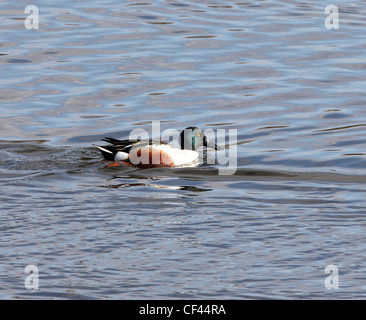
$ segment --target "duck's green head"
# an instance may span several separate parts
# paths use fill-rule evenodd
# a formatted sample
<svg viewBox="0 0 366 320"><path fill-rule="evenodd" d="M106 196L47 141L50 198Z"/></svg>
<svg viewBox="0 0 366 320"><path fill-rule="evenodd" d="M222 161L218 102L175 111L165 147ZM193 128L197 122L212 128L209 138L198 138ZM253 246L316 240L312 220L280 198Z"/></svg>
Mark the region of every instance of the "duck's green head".
<svg viewBox="0 0 366 320"><path fill-rule="evenodd" d="M218 150L222 149L214 143L209 141L205 135L204 134L202 130L196 127L188 127L181 132L179 141L180 143L181 149L196 151L199 147L204 146L212 148L216 150Z"/></svg>

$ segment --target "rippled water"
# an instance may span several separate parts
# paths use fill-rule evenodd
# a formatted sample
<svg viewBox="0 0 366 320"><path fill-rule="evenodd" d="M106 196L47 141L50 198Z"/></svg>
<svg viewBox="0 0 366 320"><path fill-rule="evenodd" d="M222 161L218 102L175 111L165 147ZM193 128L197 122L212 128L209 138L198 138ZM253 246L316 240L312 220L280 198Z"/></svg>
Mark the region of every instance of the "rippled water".
<svg viewBox="0 0 366 320"><path fill-rule="evenodd" d="M39 30L27 30L24 26L26 0L15 4L1 4L0 81L1 124L0 129L0 229L0 299L171 299L175 298L196 299L340 299L366 299L365 235L366 147L365 70L366 63L364 23L366 14L365 5L335 0L340 15L339 30L327 30L324 25L326 3L317 1L102 1L37 1L39 12ZM195 168L158 169L107 168L94 144L104 137L126 138L133 128L150 129L152 121L161 121L161 129L181 129L193 125L205 129L238 129L238 169L234 175L218 175L218 165ZM39 290L29 290L24 287L26 265L36 265L39 271ZM339 271L339 288L331 290L325 288L326 265L335 265Z"/></svg>

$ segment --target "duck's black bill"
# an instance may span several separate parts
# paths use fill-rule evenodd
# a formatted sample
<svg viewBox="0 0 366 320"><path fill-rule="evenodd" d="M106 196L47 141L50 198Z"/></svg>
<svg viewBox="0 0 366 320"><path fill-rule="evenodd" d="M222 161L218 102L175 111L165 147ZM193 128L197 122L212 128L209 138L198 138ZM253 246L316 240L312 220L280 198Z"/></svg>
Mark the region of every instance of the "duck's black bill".
<svg viewBox="0 0 366 320"><path fill-rule="evenodd" d="M203 141L203 145L206 147L211 148L215 150L224 150L223 148L208 140L206 136L204 136Z"/></svg>

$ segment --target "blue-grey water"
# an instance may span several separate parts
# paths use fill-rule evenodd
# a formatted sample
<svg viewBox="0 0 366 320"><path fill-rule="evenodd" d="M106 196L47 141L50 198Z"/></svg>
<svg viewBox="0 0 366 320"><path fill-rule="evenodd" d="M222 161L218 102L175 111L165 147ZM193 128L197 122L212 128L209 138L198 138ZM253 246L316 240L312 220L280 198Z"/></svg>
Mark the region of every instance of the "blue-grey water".
<svg viewBox="0 0 366 320"><path fill-rule="evenodd" d="M211 0L173 1L50 1L0 3L0 273L0 299L366 299L366 79L365 3L344 1L215 1ZM237 129L237 172L233 175L217 175L220 164L190 168L162 169L108 168L95 146L103 137L127 138L133 128L150 129L152 121L161 121L161 129L181 129L192 125L205 129ZM325 29L325 8L330 3L339 8L339 29ZM39 29L25 29L25 6L37 5L39 12ZM37 266L39 278L38 289L26 289L27 265ZM332 264L338 269L338 288L333 277L330 286L325 268Z"/></svg>

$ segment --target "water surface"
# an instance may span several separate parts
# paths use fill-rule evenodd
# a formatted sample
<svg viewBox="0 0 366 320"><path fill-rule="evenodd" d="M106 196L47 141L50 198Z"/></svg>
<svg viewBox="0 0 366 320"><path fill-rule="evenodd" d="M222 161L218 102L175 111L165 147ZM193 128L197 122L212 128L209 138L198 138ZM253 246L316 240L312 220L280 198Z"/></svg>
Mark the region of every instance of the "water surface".
<svg viewBox="0 0 366 320"><path fill-rule="evenodd" d="M336 0L340 15L339 30L327 30L324 26L326 3L315 1L114 1L38 2L40 21L39 30L26 30L24 25L26 1L1 5L0 80L1 123L0 128L0 267L0 299L348 299L366 299L365 235L366 147L365 72L366 61L364 27L366 12L363 5ZM151 121L161 121L161 129L181 129L192 125L205 129L238 129L238 168L234 175L218 175L219 165L190 168L162 169L107 168L95 145L104 137L127 138L133 128L151 130ZM24 286L26 265L36 265L39 270L39 290L27 290ZM326 265L336 265L339 270L339 289L325 289Z"/></svg>

